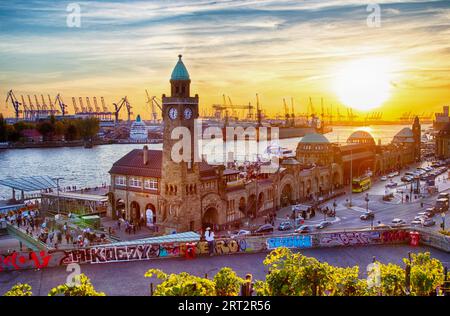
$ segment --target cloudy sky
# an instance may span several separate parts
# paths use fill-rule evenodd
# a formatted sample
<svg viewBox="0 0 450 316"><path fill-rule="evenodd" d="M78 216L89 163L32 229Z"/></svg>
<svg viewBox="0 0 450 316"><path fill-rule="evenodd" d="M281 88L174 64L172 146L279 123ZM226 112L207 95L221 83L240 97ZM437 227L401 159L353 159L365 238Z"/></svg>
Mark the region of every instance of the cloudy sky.
<svg viewBox="0 0 450 316"><path fill-rule="evenodd" d="M356 61L386 60L389 66L382 75L387 82L389 90L376 111L383 111L386 117L394 118L407 111L419 113L436 111L446 104L450 105L450 1L385 0L376 2L380 6L380 25L368 24L368 4L375 2L354 0L309 1L243 0L80 1L13 0L0 2L0 112L13 114L4 102L8 90L13 89L16 95L51 94L61 93L68 104L73 96L104 96L109 105L127 94L135 113L149 119L150 111L145 104L145 88L154 96L169 92L169 77L180 53L191 75L193 92L200 95L202 111L207 111L213 103L221 102L223 94L229 95L234 104L255 103L255 93L259 94L262 106L268 114L282 113L282 99L294 97L297 112L306 112L309 96L318 108L322 97L326 106L344 107L347 100L339 94L346 85L345 94L361 88L358 84L378 75L376 63L356 73L357 82L344 81L337 85L342 73L352 76ZM81 10L80 27L69 27L66 20L74 2Z"/></svg>

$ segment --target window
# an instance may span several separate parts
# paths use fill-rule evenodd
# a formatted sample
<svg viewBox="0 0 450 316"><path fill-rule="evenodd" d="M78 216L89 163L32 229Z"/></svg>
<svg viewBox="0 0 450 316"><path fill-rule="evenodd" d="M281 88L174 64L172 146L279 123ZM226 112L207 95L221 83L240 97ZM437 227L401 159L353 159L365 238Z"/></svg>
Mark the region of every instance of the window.
<svg viewBox="0 0 450 316"><path fill-rule="evenodd" d="M130 178L129 182L129 186L132 187L137 188L141 188L142 186L142 181L138 178L132 178L134 177Z"/></svg>
<svg viewBox="0 0 450 316"><path fill-rule="evenodd" d="M126 186L126 177L124 176L116 176L115 179L115 184L119 186Z"/></svg>
<svg viewBox="0 0 450 316"><path fill-rule="evenodd" d="M157 179L152 178L150 179L145 179L144 182L144 188L150 190L157 190L158 188L158 183Z"/></svg>

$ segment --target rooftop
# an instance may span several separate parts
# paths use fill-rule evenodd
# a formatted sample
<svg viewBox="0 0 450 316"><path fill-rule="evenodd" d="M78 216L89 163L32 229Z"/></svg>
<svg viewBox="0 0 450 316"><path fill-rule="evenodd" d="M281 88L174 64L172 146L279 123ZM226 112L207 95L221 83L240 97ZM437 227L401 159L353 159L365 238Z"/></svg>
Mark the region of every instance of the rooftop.
<svg viewBox="0 0 450 316"><path fill-rule="evenodd" d="M188 72L182 60L182 55L178 55L179 59L175 67L172 72L171 76L171 80L190 80L190 77Z"/></svg>
<svg viewBox="0 0 450 316"><path fill-rule="evenodd" d="M325 143L329 143L329 141L324 135L317 133L312 133L310 134L306 134L300 141L300 143L312 143L316 144Z"/></svg>

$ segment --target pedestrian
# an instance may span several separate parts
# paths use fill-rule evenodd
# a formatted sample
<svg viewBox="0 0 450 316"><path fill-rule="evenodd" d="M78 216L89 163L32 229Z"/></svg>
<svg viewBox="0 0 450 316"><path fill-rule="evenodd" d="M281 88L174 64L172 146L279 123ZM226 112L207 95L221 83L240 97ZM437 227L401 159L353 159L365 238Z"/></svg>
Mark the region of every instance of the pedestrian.
<svg viewBox="0 0 450 316"><path fill-rule="evenodd" d="M207 227L205 233L205 239L208 243L208 245L209 255L212 256L214 255L214 232L210 230L212 229L209 227Z"/></svg>
<svg viewBox="0 0 450 316"><path fill-rule="evenodd" d="M117 226L119 231L120 231L121 225L121 221L120 218L117 222Z"/></svg>

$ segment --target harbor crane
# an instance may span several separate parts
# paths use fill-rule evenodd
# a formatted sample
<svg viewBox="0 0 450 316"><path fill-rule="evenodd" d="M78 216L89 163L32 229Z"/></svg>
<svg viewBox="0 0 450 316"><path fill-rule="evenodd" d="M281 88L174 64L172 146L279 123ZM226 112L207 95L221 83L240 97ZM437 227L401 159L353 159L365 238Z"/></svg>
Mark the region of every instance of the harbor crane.
<svg viewBox="0 0 450 316"><path fill-rule="evenodd" d="M97 98L95 97L93 97L93 100L96 113L101 113L101 110L99 106L98 107Z"/></svg>
<svg viewBox="0 0 450 316"><path fill-rule="evenodd" d="M84 106L82 97L79 97L79 103L81 108L81 112L84 113L88 112L87 111L85 107Z"/></svg>
<svg viewBox="0 0 450 316"><path fill-rule="evenodd" d="M158 117L155 104L157 104L156 99L155 101L156 97L155 96L151 97L150 96L147 89L145 89L146 94L147 98L147 99L146 103L151 107L152 115L152 122L155 123L157 122L157 119ZM162 111L161 107L160 108Z"/></svg>
<svg viewBox="0 0 450 316"><path fill-rule="evenodd" d="M105 103L104 97L101 97L101 101L103 112L105 112L105 113L109 112L109 110Z"/></svg>
<svg viewBox="0 0 450 316"><path fill-rule="evenodd" d="M61 109L61 113L63 117L67 114L67 106L62 99L61 95L58 93L55 99L54 103L59 105L60 109Z"/></svg>
<svg viewBox="0 0 450 316"><path fill-rule="evenodd" d="M91 105L89 97L86 97L86 101L88 112L92 114L94 113L94 111Z"/></svg>
<svg viewBox="0 0 450 316"><path fill-rule="evenodd" d="M72 97L72 101L75 113L75 114L79 113L79 109L76 103L76 98L74 97Z"/></svg>
<svg viewBox="0 0 450 316"><path fill-rule="evenodd" d="M119 118L119 113L123 106L125 105L126 109L127 109L128 121L130 121L132 112L131 111L132 108L127 98L127 96L125 96L117 103L113 103L115 110L114 114L115 116L115 121L118 122Z"/></svg>
<svg viewBox="0 0 450 316"><path fill-rule="evenodd" d="M223 117L223 112L231 109L233 112L237 110L242 110L247 111L247 119L252 119L253 117L253 111L254 107L253 107L250 102L248 105L235 105L232 103L230 98L228 97L229 101L227 105L226 97L227 96L223 95L223 103L221 104L213 104L212 107L215 113L215 118L219 119Z"/></svg>
<svg viewBox="0 0 450 316"><path fill-rule="evenodd" d="M9 102L11 103L14 109L15 113L16 120L18 120L21 112L20 107L21 104L17 99L14 94L13 90L10 90L7 95L6 102L5 100L6 104Z"/></svg>

